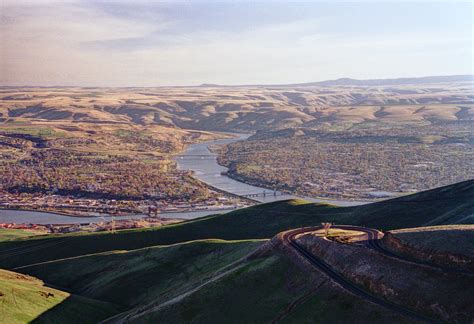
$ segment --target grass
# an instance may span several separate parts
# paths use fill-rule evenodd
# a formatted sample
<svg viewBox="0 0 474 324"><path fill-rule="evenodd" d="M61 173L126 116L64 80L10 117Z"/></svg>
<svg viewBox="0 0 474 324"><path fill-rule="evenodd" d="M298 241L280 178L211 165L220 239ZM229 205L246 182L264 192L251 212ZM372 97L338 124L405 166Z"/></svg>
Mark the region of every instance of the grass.
<svg viewBox="0 0 474 324"><path fill-rule="evenodd" d="M351 230L333 229L329 229L327 237L330 238L343 236L346 237L353 236L357 236L362 234L362 232ZM324 230L321 230L316 232L318 236L324 236L325 234Z"/></svg>
<svg viewBox="0 0 474 324"><path fill-rule="evenodd" d="M69 323L86 323L96 322L108 317L121 309L111 304L69 294L69 293L45 286L42 281L31 277L0 269L0 322L12 324L17 323L24 323L37 321L43 323L61 323L67 318Z"/></svg>
<svg viewBox="0 0 474 324"><path fill-rule="evenodd" d="M215 275L216 271L230 264L256 248L262 243L259 239L269 238L283 230L327 222L370 226L384 230L438 224L474 223L474 181L419 194L361 207L343 208L294 200L253 207L222 215L216 215L155 229L119 231L115 234L101 233L37 236L31 237L22 231L0 232L0 267L10 268L41 262L48 262L18 270L38 277L52 284L64 287L75 294L44 286L40 280L7 271L0 270L0 322L70 322L93 323L130 308L151 303L135 320L155 322L269 322L282 315L289 306L322 282L320 277L315 283L291 261L277 254L252 260L176 303L160 309L153 309L153 302L159 303L198 286ZM177 137L180 141L190 132L153 125L145 126L152 114L160 114L179 125L205 129L246 128L246 116L236 113L243 107L257 117L249 122L262 126L265 122L269 129L286 125L288 120L302 120L300 108L289 108L286 100L274 99L279 90L269 95L257 92L264 100L276 104L270 117L267 108L253 107L251 97L245 98L244 89L224 90L243 99L234 100L235 107L225 107L229 99L224 100L206 92L191 94L186 108L182 96L184 92L151 90L152 94L142 96L151 106L137 105L121 110L115 109L123 105L123 99L136 94L126 89L91 93L101 99L90 103L90 90L62 90L67 100L48 95L52 88L31 93L50 96L25 101L25 107L44 102L41 114L45 125L35 121L18 123L18 119L37 118L27 112L11 119L1 130L43 137L62 137L61 127L75 125L72 115L80 111L84 118L100 122L89 125L80 123L79 136L86 136L86 131L95 131L107 141L110 133L122 137L147 135ZM332 286L324 284L296 308L284 321L297 323L336 322L400 322L400 318L392 318L350 295L342 294ZM352 123L362 125L379 107L353 109L348 107L330 107L327 112L334 114L336 123L329 126L335 129L350 127L353 115L361 120ZM111 153L132 154L119 140L90 145L87 150ZM398 107L388 108L399 121L418 120L417 105L406 107L407 114L396 114ZM429 120L456 114L459 109L454 105L439 105L434 116L426 115ZM216 101L216 108L204 115L199 105L210 100ZM108 122L118 122L121 127L138 127L146 133L118 130ZM153 107L158 97L168 108L169 117ZM0 113L7 117L18 102L6 102ZM394 118L377 117L377 125ZM72 105L74 96L81 99L73 102L84 107L78 110ZM347 90L339 89L330 100ZM41 292L54 294L47 298ZM70 117L55 120L62 115ZM75 132L67 130L68 137Z"/></svg>
<svg viewBox="0 0 474 324"><path fill-rule="evenodd" d="M41 137L57 138L61 137L65 137L67 135L63 132L59 132L51 128L41 127L31 127L25 128L21 127L17 127L15 128L2 128L1 131L8 133L22 134Z"/></svg>
<svg viewBox="0 0 474 324"><path fill-rule="evenodd" d="M458 184L404 197L367 205L341 208L325 204L314 204L299 200L282 201L243 209L220 215L215 215L181 223L165 226L155 229L145 229L121 231L115 234L107 233L82 233L0 242L0 267L9 268L63 258L115 250L132 250L151 246L173 244L186 241L214 238L227 240L260 239L270 238L282 231L293 228L316 225L325 222L366 226L386 230L443 224L474 223L474 181L467 181Z"/></svg>
<svg viewBox="0 0 474 324"><path fill-rule="evenodd" d="M463 182L389 200L362 206L354 207L350 215L346 215L337 220L342 223L346 222L350 224L370 227L385 230L425 226L459 224L474 224L474 180L469 180Z"/></svg>
<svg viewBox="0 0 474 324"><path fill-rule="evenodd" d="M267 259L253 261L226 276L222 279L199 291L177 304L172 305L160 311L145 312L143 316L137 318L137 322L177 322L226 323L239 321L245 323L252 322L256 323L270 322L280 310L307 291L300 282L297 292L285 294L285 273L290 265L288 262L284 263L280 262L278 257L272 257ZM297 276L301 281L305 279ZM246 309L245 313L240 311ZM214 306L209 308L209 304Z"/></svg>
<svg viewBox="0 0 474 324"><path fill-rule="evenodd" d="M59 260L44 264L18 269L18 271L30 274L48 282L87 297L101 300L128 307L132 307L158 299L168 298L181 292L191 288L212 275L221 268L241 258L257 248L263 241L242 241L202 240L177 244L169 246L159 246L130 251L114 251L84 256L72 259Z"/></svg>
<svg viewBox="0 0 474 324"><path fill-rule="evenodd" d="M464 255L474 259L474 225L449 225L447 226L438 226L415 228L392 231L391 233L408 245L422 249L426 251L434 251L451 253Z"/></svg>
<svg viewBox="0 0 474 324"><path fill-rule="evenodd" d="M159 303L150 305L140 310L132 310L122 315L133 315L130 322L144 323L269 323L281 316L285 322L304 323L329 322L341 322L350 318L355 321L364 319L373 322L382 322L386 314L379 312L370 305L365 304L353 296L334 292L331 286L321 285L324 277L314 278L305 273L292 262L285 257L277 254L256 259L250 261L219 279L186 296L182 299L162 307L157 307ZM306 296L310 298L296 306L292 312L286 311L291 304Z"/></svg>
<svg viewBox="0 0 474 324"><path fill-rule="evenodd" d="M118 136L119 137L125 137L134 136L142 138L148 137L147 136L144 132L140 131L128 130L120 129L118 129L114 131L114 135Z"/></svg>
<svg viewBox="0 0 474 324"><path fill-rule="evenodd" d="M19 238L26 238L37 235L41 235L45 233L43 232L37 231L33 231L17 229L0 229L0 242L13 240Z"/></svg>
<svg viewBox="0 0 474 324"><path fill-rule="evenodd" d="M474 180L384 202L354 207L341 208L326 204L314 204L301 200L292 200L272 203L157 228L120 231L116 233L76 233L64 235L21 237L22 233L14 239L0 242L0 267L10 268L26 266L17 270L85 297L58 292L56 302L25 300L26 309L33 307L28 318L17 319L20 315L9 309L7 322L24 321L34 318L42 322L63 319L78 319L71 312L80 308L82 316L91 316L96 319L114 315L119 309L132 311L135 307L168 300L186 291L191 291L214 276L216 272L255 249L262 243L259 239L269 238L286 229L315 225L325 222L360 225L386 229L420 226L434 223L445 224L472 221ZM135 321L170 322L216 322L230 319L226 322L271 321L294 301L308 293L308 287L314 287L305 274L298 273L291 261L275 254L252 260L243 266L189 295L177 303L158 309L144 307L144 312L136 317ZM370 315L373 322L382 322L386 314L373 312L373 307L336 292L331 287L322 289L298 306L286 320L290 322L303 322L338 321ZM9 291L16 280L10 279L3 282L3 290ZM29 289L22 298L37 298L35 290ZM97 299L106 303L97 310Z"/></svg>

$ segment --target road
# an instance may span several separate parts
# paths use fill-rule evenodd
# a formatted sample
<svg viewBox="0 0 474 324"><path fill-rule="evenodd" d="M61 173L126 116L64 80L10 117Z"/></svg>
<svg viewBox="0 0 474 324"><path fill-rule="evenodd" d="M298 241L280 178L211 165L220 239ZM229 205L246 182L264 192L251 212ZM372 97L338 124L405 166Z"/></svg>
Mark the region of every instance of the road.
<svg viewBox="0 0 474 324"><path fill-rule="evenodd" d="M323 260L309 252L296 241L295 236L321 229L321 227L308 227L289 231L284 234L283 238L284 242L293 248L303 257L316 268L344 289L355 295L400 314L422 322L435 323L438 321L425 316L399 305L390 302L376 296L356 285L342 276ZM335 226L332 228L356 230L356 228L351 226ZM378 236L380 232L374 230ZM370 231L371 235L375 234L374 232ZM367 232L365 228L360 228ZM370 238L367 242L371 242Z"/></svg>
<svg viewBox="0 0 474 324"><path fill-rule="evenodd" d="M366 246L376 251L389 257L398 259L402 261L412 263L421 266L429 267L443 272L454 273L458 273L467 275L474 276L474 273L467 271L450 267L442 266L434 263L405 256L397 254L387 249L381 245L380 240L384 234L374 229L356 226L342 225L334 227L347 230L354 230L366 233L367 237Z"/></svg>

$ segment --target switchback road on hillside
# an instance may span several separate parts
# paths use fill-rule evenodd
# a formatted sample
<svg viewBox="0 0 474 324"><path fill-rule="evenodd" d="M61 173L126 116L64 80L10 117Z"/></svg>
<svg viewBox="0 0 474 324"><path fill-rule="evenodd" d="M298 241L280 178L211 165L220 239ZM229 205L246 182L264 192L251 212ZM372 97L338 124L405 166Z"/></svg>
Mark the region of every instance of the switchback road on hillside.
<svg viewBox="0 0 474 324"><path fill-rule="evenodd" d="M284 233L283 237L283 241L294 249L312 265L344 289L355 295L373 303L381 306L400 314L422 322L437 323L438 321L415 312L409 309L382 299L361 288L345 278L323 260L309 252L303 247L297 243L295 237L298 235L321 229L321 227L312 227L310 228L304 228L292 230ZM349 229L342 226L336 226L332 228Z"/></svg>
<svg viewBox="0 0 474 324"><path fill-rule="evenodd" d="M412 263L417 265L422 266L433 268L440 271L450 273L457 273L467 275L474 276L474 273L460 269L449 267L439 265L428 261L416 259L398 254L389 250L382 245L380 241L384 234L374 229L356 226L346 225L338 225L332 227L347 230L353 230L363 232L367 234L367 240L365 245L370 248L376 251L389 257L398 259L402 261Z"/></svg>

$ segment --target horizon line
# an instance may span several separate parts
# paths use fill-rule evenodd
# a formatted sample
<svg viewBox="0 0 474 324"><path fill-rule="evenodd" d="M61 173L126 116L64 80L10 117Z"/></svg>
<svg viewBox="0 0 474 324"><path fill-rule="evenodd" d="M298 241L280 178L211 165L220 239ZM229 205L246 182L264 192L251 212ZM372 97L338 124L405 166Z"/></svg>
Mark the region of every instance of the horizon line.
<svg viewBox="0 0 474 324"><path fill-rule="evenodd" d="M433 75L413 76L390 78L382 78L360 79L346 77L342 77L335 79L327 79L315 81L291 83L262 83L240 84L223 84L208 82L192 85L167 85L145 86L113 86L75 85L0 85L0 88L81 88L85 89L90 88L169 88L200 88L225 87L279 87L302 86L331 86L323 84L326 83L342 81L363 82L390 81L415 80L431 78L471 78L471 80L462 80L457 82L474 82L474 74L449 74L447 75ZM338 85L341 86L356 86L354 85ZM376 85L366 85L369 86L378 86ZM441 83L444 81L440 81L437 83ZM357 85L361 87L365 85Z"/></svg>

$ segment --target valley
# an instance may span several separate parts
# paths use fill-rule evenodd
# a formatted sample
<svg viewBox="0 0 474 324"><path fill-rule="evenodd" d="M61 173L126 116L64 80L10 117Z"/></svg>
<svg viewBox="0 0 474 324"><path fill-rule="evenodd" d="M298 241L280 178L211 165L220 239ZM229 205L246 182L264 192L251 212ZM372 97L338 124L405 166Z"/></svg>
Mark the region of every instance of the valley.
<svg viewBox="0 0 474 324"><path fill-rule="evenodd" d="M0 321L11 323L52 323L67 318L69 323L141 323L280 322L301 323L354 321L379 323L396 322L410 323L427 322L470 323L474 318L472 287L473 256L470 249L474 231L474 131L472 82L464 79L436 80L370 81L339 80L331 83L302 85L166 87L156 88L2 87L0 103L0 217L4 215L0 238ZM70 315L79 309L84 310L79 317Z"/></svg>
<svg viewBox="0 0 474 324"><path fill-rule="evenodd" d="M0 324L445 324L474 324L474 26L472 1L257 1L0 0Z"/></svg>
<svg viewBox="0 0 474 324"><path fill-rule="evenodd" d="M205 85L198 87L124 88L37 87L2 87L0 102L0 202L4 208L48 210L77 216L102 215L152 214L165 211L185 211L207 208L230 208L252 204L250 200L226 194L197 179L190 171L177 168L175 156L185 151L188 145L235 136L224 132L255 134L247 140L212 149L219 153L218 162L230 170L226 174L234 179L272 191L281 191L291 197L326 198L344 200L375 200L423 190L469 179L474 176L473 156L473 101L472 80L467 76L454 76L412 79L376 80L342 80L302 85L232 86Z"/></svg>
<svg viewBox="0 0 474 324"><path fill-rule="evenodd" d="M205 184L195 180L188 171L177 170L172 155L180 152L186 143L201 140L211 139L217 135L212 134L168 129L162 127L141 129L131 126L121 128L84 125L71 127L59 122L43 124L26 124L22 126L6 124L0 128L0 136L5 143L1 147L0 169L2 174L0 182L2 193L0 201L3 207L14 209L35 209L58 212L77 216L104 215L148 214L163 211L191 210L195 207L218 206L231 208L236 205L245 204L245 200L240 200L215 191Z"/></svg>

